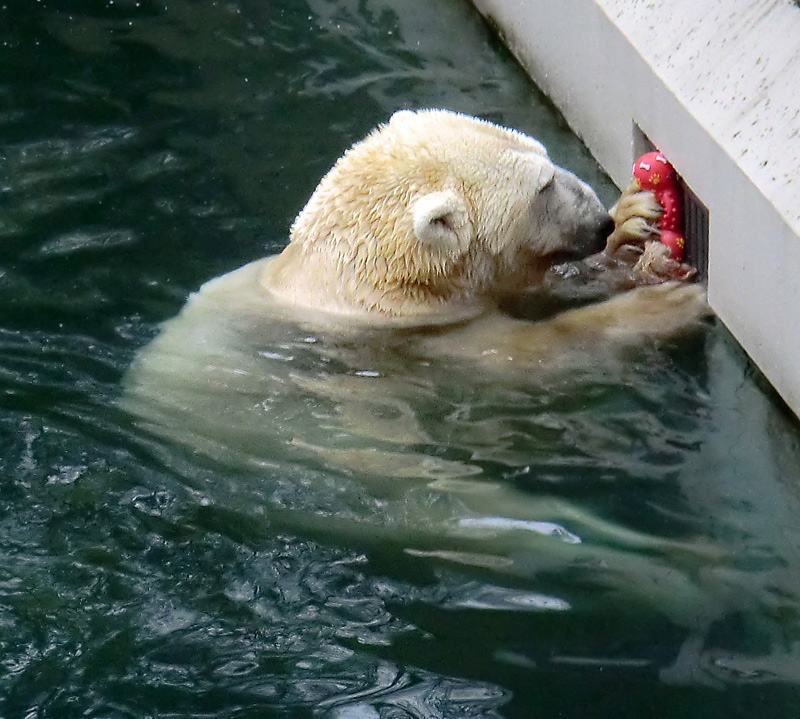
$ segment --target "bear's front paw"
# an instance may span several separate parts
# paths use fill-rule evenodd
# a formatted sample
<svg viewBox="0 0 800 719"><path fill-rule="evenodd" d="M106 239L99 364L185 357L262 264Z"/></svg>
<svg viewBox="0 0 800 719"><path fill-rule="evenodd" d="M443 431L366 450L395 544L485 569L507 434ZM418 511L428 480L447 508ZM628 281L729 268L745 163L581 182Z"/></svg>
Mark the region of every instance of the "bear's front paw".
<svg viewBox="0 0 800 719"><path fill-rule="evenodd" d="M701 284L686 284L672 281L656 285L640 287L618 296L608 302L609 307L612 311L608 328L610 334L615 335L635 334L639 335L670 336L712 314L711 310L707 303L705 290Z"/></svg>
<svg viewBox="0 0 800 719"><path fill-rule="evenodd" d="M610 210L610 214L615 224L615 229L607 240L605 252L610 255L616 254L621 247L632 244L637 245L643 245L645 241L657 237L659 233L655 223L660 219L663 210L652 192L640 190L638 184L632 183L622 194L615 206Z"/></svg>
<svg viewBox="0 0 800 719"><path fill-rule="evenodd" d="M696 269L689 265L680 262L672 258L670 248L658 241L647 241L643 251L637 248L640 253L633 268L632 272L638 283L656 284L671 279L685 282L693 278L697 273ZM624 246L618 253L618 257L622 255L624 250L632 249L630 246Z"/></svg>

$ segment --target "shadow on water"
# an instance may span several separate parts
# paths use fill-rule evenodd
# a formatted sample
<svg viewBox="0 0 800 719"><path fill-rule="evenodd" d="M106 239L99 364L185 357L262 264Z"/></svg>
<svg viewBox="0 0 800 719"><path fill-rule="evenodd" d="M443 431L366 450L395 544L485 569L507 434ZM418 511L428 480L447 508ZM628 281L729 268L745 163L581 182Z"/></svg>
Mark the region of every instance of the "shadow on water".
<svg viewBox="0 0 800 719"><path fill-rule="evenodd" d="M794 717L797 709L800 441L797 428L720 326L673 344L642 347L620 358L597 357L531 377L494 379L460 366L428 364L424 356L364 347L321 374L313 351L297 376L332 378L321 401L295 384L288 396L274 395L285 421L274 434L275 412L224 392L194 398L196 413L146 425L118 405L124 375L137 354L204 280L283 247L292 217L341 150L400 106L445 106L517 127L544 140L554 158L595 185L609 204L615 192L591 158L468 7L459 1L225 2L178 0L5 0L0 5L0 708L4 717L443 717L614 716ZM389 478L287 450L291 421L359 421L439 470L438 476ZM264 347L256 368L281 366L281 353L317 347L292 334ZM402 379L354 410L339 394L389 376Z"/></svg>

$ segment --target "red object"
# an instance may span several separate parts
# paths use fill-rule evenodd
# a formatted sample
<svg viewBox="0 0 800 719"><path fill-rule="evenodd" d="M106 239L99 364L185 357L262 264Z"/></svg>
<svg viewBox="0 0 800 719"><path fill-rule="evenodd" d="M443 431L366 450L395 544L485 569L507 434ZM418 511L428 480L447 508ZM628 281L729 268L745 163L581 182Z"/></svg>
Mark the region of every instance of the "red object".
<svg viewBox="0 0 800 719"><path fill-rule="evenodd" d="M674 231L662 229L660 239L662 243L670 248L670 253L672 258L680 262L683 258L685 241L682 234Z"/></svg>
<svg viewBox="0 0 800 719"><path fill-rule="evenodd" d="M661 231L661 241L670 248L672 259L682 262L684 253L684 238L681 233L682 211L681 198L675 170L662 154L658 152L649 152L638 158L633 167L633 175L643 190L649 190L653 192L657 201L663 206L663 212L659 227Z"/></svg>

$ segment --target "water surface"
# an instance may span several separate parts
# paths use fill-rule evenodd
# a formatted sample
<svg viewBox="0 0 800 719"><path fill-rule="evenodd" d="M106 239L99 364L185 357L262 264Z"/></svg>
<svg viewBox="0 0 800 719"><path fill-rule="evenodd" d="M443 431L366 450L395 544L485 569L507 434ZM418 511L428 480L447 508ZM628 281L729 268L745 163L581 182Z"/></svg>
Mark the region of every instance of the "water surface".
<svg viewBox="0 0 800 719"><path fill-rule="evenodd" d="M591 355L560 370L498 381L457 365L428 365L418 356L362 354L339 374L364 384L391 370L417 383L395 388L394 423L410 405L429 439L402 445L459 472L399 481L286 456L264 442L251 407L218 443L146 425L119 404L123 379L135 356L203 281L284 246L290 222L322 175L347 146L400 107L441 106L511 125L541 138L556 159L594 185L609 204L615 191L579 142L465 4L457 0L259 1L7 0L0 5L0 712L5 717L610 717L795 717L800 699L800 528L800 438L796 425L718 324L676 342L649 344L610 359ZM200 418L213 435L225 424L213 415ZM207 406L243 408L224 394ZM272 362L286 348L266 347Z"/></svg>

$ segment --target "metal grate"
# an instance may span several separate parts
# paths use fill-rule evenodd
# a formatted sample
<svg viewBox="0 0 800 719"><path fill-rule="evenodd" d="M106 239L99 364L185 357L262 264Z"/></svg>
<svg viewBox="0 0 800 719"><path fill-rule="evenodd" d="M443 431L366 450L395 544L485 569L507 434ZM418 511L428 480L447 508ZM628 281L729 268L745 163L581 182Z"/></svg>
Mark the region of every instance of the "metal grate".
<svg viewBox="0 0 800 719"><path fill-rule="evenodd" d="M685 247L685 261L697 269L699 279L703 280L707 279L708 267L709 213L707 208L679 175L683 204L683 222L682 231L686 242Z"/></svg>

